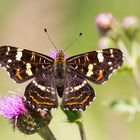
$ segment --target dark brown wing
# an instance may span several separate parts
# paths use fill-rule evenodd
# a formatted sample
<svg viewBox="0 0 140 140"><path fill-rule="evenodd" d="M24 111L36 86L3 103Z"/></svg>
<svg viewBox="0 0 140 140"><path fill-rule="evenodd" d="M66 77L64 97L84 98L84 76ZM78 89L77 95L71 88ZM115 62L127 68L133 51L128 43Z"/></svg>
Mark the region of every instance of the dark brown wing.
<svg viewBox="0 0 140 140"><path fill-rule="evenodd" d="M85 110L88 105L92 102L95 97L95 93L92 87L88 84L86 80L75 73L76 72L71 71L70 73L68 72L66 76L65 82L63 95L62 98L62 105L65 110Z"/></svg>
<svg viewBox="0 0 140 140"><path fill-rule="evenodd" d="M53 65L54 60L51 58L45 55L39 53L24 49L20 49L15 47L9 46L1 46L0 49L0 63L1 67L3 67L7 70L10 75L10 77L16 81L18 83L20 83L32 78L39 73L44 70L46 71L52 67Z"/></svg>
<svg viewBox="0 0 140 140"><path fill-rule="evenodd" d="M26 99L29 104L30 105L34 108L39 109L50 110L54 108L57 108L58 104L57 94L55 81L54 77L54 73L53 72L49 73L46 73L44 72L39 75L26 87L24 95Z"/></svg>
<svg viewBox="0 0 140 140"><path fill-rule="evenodd" d="M101 84L106 81L107 81L111 74L122 65L123 61L123 53L118 49L114 48L110 48L108 49L104 49L102 50L89 52L85 53L75 56L71 57L66 60L67 68L68 69L72 70L70 71L74 71L77 73L81 76L97 84Z"/></svg>

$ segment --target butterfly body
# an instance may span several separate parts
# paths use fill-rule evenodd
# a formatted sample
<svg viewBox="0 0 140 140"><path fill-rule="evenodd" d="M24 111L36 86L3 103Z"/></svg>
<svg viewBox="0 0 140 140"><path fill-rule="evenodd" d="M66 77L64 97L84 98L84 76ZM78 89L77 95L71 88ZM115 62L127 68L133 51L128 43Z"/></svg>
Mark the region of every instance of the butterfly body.
<svg viewBox="0 0 140 140"><path fill-rule="evenodd" d="M56 57L54 61L54 71L56 84L57 90L59 96L62 97L64 88L63 86L64 86L66 71L66 65L65 58L64 54L62 50L59 50L57 54L56 53Z"/></svg>
<svg viewBox="0 0 140 140"><path fill-rule="evenodd" d="M46 55L36 52L11 46L0 46L0 65L9 73L10 77L18 83L22 83L28 80L33 79L27 86L25 89L24 95L26 100L29 105L38 110L41 109L46 110L50 110L58 107L58 100L57 95L62 98L62 105L64 109L69 110L85 110L88 105L92 102L95 97L95 92L93 88L87 81L88 80L96 84L101 84L108 80L112 73L122 65L123 61L123 54L120 50L115 48L111 48L95 51L93 51L66 58L64 52L60 49L56 54L54 59Z"/></svg>

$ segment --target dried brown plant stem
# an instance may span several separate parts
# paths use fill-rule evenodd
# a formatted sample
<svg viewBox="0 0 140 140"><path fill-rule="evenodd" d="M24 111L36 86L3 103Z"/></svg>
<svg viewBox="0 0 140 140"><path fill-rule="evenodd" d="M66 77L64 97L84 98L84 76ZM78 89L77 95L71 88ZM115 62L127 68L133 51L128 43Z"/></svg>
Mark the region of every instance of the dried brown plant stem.
<svg viewBox="0 0 140 140"><path fill-rule="evenodd" d="M55 136L54 135L48 126L45 126L45 127L39 130L38 134L45 140L56 140Z"/></svg>
<svg viewBox="0 0 140 140"><path fill-rule="evenodd" d="M86 137L85 131L84 128L82 121L78 120L77 122L76 120L76 123L78 126L81 138L81 140L87 140Z"/></svg>

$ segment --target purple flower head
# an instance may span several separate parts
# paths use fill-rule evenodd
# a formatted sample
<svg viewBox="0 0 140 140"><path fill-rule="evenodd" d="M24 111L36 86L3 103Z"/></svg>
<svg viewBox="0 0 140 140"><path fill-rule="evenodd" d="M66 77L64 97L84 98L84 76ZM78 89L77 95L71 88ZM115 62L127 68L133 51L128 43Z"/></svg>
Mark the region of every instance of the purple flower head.
<svg viewBox="0 0 140 140"><path fill-rule="evenodd" d="M53 50L55 49L50 49L50 53L49 56L54 59L56 58L57 51Z"/></svg>
<svg viewBox="0 0 140 140"><path fill-rule="evenodd" d="M50 49L50 53L51 53L49 56L54 59L56 59L57 54L58 52L56 50L52 49ZM68 54L67 56L64 52L64 59L68 58ZM58 51L62 49L58 48Z"/></svg>
<svg viewBox="0 0 140 140"><path fill-rule="evenodd" d="M109 30L113 27L115 19L114 21L114 19L111 13L103 13L99 14L96 18L96 25L99 30L99 31L104 32L108 31Z"/></svg>
<svg viewBox="0 0 140 140"><path fill-rule="evenodd" d="M9 97L5 96L1 97L0 100L0 115L1 115L8 119L11 119L21 114L25 111L24 103L22 97L21 97L17 95L13 95Z"/></svg>
<svg viewBox="0 0 140 140"><path fill-rule="evenodd" d="M122 23L123 27L124 30L127 36L128 37L132 39L133 39L137 36L137 32L138 34L140 29L139 25L139 21L137 17L133 16L128 16L124 18Z"/></svg>
<svg viewBox="0 0 140 140"><path fill-rule="evenodd" d="M133 16L128 16L124 18L123 21L123 25L126 27L134 26L138 24L139 22L137 17Z"/></svg>

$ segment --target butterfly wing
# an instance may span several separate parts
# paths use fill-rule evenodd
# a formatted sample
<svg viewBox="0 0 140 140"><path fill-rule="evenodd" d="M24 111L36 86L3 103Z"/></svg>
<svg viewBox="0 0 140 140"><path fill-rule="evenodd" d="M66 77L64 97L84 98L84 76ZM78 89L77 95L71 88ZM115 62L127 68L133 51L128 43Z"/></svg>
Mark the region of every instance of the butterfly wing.
<svg viewBox="0 0 140 140"><path fill-rule="evenodd" d="M123 56L122 52L118 49L114 48L109 48L111 49L105 49L97 51L94 51L86 53L71 57L66 60L67 67L72 71L74 71L83 77L97 84L101 84L106 81L107 81L111 74L122 65L123 61Z"/></svg>
<svg viewBox="0 0 140 140"><path fill-rule="evenodd" d="M74 72L71 71L70 73L68 72L66 76L65 87L64 85L64 90L62 98L62 105L64 109L69 110L85 110L88 105L89 105L91 101L92 102L95 97L95 93L93 89L87 82L84 78L80 77L79 75Z"/></svg>
<svg viewBox="0 0 140 140"><path fill-rule="evenodd" d="M33 108L40 109L50 110L54 108L57 108L58 104L57 94L56 90L56 86L54 78L54 74L53 72L49 73L46 73L44 72L39 75L26 87L24 95L27 101Z"/></svg>
<svg viewBox="0 0 140 140"><path fill-rule="evenodd" d="M40 72L44 70L46 71L52 67L53 63L54 60L51 58L42 54L35 52L24 49L19 49L15 47L9 46L1 46L0 49L0 65L6 69L10 75L10 77L16 81L18 83L20 83L32 78Z"/></svg>

